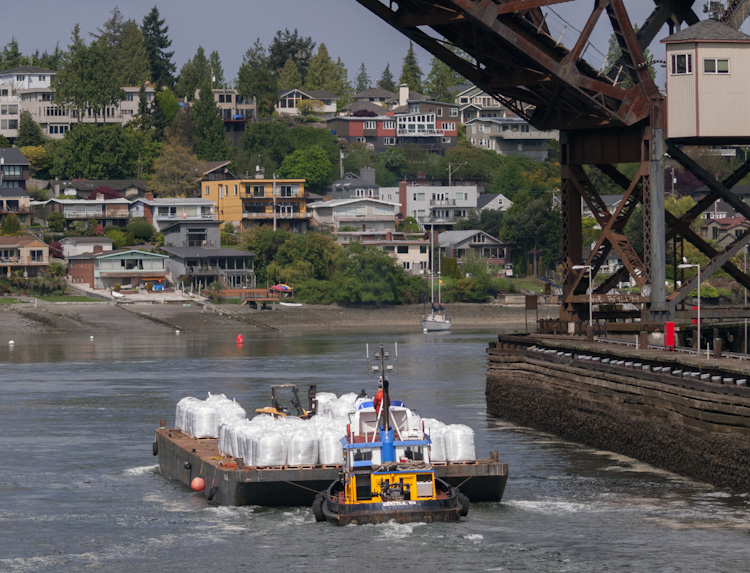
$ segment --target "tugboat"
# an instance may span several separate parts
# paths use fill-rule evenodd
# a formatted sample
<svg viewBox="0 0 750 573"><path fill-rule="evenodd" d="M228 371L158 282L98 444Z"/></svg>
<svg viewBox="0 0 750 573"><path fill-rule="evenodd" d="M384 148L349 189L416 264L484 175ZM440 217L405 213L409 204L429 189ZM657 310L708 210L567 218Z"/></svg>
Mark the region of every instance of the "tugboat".
<svg viewBox="0 0 750 573"><path fill-rule="evenodd" d="M381 344L374 356L381 363L372 367L372 372L379 373L379 389L374 399L360 403L347 429L347 436L341 439L345 460L341 476L315 498L312 508L317 521L329 521L339 525L381 523L393 520L399 523L415 522L457 521L468 514L469 499L456 488L436 477L430 461L430 438L424 431L419 415L396 400L391 401L389 395L389 380L385 374L393 369L384 362L390 357Z"/></svg>

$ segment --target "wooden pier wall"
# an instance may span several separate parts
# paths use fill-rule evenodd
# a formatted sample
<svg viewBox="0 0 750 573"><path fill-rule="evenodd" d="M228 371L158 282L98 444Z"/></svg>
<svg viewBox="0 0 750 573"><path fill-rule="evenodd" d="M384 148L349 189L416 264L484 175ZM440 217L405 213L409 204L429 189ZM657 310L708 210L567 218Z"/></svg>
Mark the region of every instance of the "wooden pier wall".
<svg viewBox="0 0 750 573"><path fill-rule="evenodd" d="M489 346L486 393L489 414L516 423L536 428L582 444L623 454L660 468L720 487L740 491L750 491L750 392L743 375L750 374L737 364L706 363L695 358L655 351L615 348L581 342L547 341L536 338L503 336Z"/></svg>

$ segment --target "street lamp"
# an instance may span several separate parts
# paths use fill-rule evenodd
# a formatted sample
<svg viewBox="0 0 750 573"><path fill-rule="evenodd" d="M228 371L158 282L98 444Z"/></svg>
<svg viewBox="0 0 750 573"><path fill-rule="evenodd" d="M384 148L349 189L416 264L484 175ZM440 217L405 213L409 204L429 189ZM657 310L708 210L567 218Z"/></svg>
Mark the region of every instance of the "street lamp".
<svg viewBox="0 0 750 573"><path fill-rule="evenodd" d="M571 267L574 270L587 270L588 274L589 286L589 326L593 327L593 308L592 297L593 293L592 284L592 269L591 265L575 265Z"/></svg>
<svg viewBox="0 0 750 573"><path fill-rule="evenodd" d="M678 265L677 268L682 269L697 267L697 300L698 298L697 307L697 355L700 359L701 333L701 305L700 282L700 264L691 264L687 263L687 259L683 256L683 263Z"/></svg>

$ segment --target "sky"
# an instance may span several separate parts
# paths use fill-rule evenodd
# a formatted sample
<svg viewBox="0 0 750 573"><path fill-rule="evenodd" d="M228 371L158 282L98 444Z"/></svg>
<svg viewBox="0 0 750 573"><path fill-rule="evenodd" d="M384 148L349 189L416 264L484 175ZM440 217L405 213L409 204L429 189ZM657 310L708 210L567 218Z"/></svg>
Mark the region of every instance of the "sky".
<svg viewBox="0 0 750 573"><path fill-rule="evenodd" d="M83 37L88 39L109 18L114 7L118 6L124 17L140 23L155 4L169 29L177 72L186 61L194 56L199 44L208 54L216 49L220 55L226 80L231 82L236 76L244 54L258 38L268 48L277 30L298 30L301 35L325 44L331 57L342 59L353 83L363 62L373 84L378 80L387 64L397 81L409 43L408 39L354 0L221 0L215 3L198 0L3 0L0 21L0 48L15 37L22 53L53 51L57 44L64 50L68 45L74 25L79 23ZM583 28L594 0L572 0L555 6L547 19L552 34L570 48L576 39L570 30ZM611 30L608 19L603 17L592 38L594 46L586 51L585 58L596 67L602 63ZM653 8L653 0L626 0L627 9L635 21L642 22ZM425 77L429 71L431 55L418 48L417 57ZM656 43L650 48L655 59L663 59L664 47ZM701 2L696 0L696 11L702 19ZM656 40L667 35L665 28Z"/></svg>

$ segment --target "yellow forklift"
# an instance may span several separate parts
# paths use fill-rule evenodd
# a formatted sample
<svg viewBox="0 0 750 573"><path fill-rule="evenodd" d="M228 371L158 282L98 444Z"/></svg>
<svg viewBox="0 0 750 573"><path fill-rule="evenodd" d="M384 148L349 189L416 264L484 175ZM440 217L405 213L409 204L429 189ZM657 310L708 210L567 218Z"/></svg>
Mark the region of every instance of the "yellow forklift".
<svg viewBox="0 0 750 573"><path fill-rule="evenodd" d="M285 417L290 415L290 408L285 404L290 404L295 410L297 416L303 419L307 419L315 415L317 409L316 390L316 385L310 385L308 392L308 409L303 408L299 398L297 384L287 383L281 384L271 385L271 406L263 408L256 409L257 413L267 414L277 417ZM289 393L291 393L291 399L289 399ZM279 396L284 396L285 400Z"/></svg>

